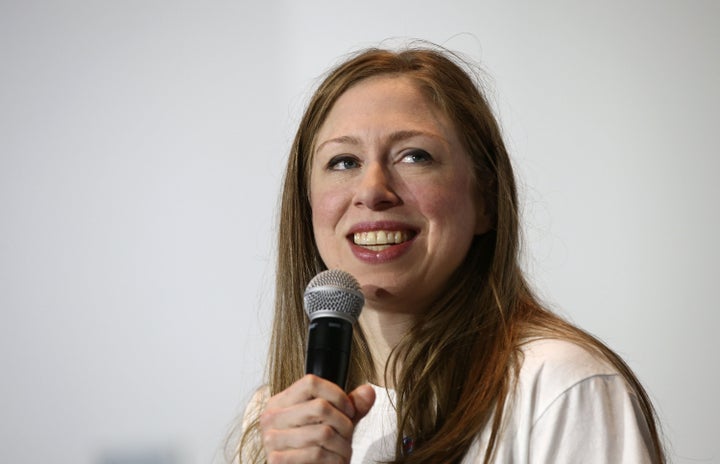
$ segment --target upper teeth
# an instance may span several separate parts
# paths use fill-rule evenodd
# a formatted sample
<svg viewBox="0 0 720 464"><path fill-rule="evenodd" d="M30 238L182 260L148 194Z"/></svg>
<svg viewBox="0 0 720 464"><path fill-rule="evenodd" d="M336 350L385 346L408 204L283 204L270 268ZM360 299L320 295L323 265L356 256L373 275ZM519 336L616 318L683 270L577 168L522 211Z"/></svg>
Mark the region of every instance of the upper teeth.
<svg viewBox="0 0 720 464"><path fill-rule="evenodd" d="M358 232L354 234L354 243L360 245L371 245L394 244L398 244L408 240L408 233L403 231L369 231L367 232Z"/></svg>

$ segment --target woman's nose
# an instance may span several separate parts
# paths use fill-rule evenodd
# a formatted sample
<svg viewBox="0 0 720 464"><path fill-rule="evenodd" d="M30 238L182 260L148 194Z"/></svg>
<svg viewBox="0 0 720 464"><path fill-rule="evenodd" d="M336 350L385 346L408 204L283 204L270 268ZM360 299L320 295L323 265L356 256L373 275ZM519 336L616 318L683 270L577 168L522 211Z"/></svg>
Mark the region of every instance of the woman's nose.
<svg viewBox="0 0 720 464"><path fill-rule="evenodd" d="M355 199L354 204L357 206L363 206L373 210L383 210L401 204L401 200L394 188L392 176L382 164L373 162L366 165L359 180L355 194Z"/></svg>

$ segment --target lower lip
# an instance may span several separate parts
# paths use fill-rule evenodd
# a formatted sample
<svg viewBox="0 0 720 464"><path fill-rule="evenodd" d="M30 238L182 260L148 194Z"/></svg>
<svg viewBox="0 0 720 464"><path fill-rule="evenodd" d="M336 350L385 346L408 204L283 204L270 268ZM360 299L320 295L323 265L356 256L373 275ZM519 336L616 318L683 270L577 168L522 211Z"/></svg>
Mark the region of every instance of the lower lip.
<svg viewBox="0 0 720 464"><path fill-rule="evenodd" d="M376 251L357 245L350 239L351 250L357 258L364 262L372 264L379 264L394 260L405 254L410 248L414 239L414 238L400 244L393 245L381 251Z"/></svg>

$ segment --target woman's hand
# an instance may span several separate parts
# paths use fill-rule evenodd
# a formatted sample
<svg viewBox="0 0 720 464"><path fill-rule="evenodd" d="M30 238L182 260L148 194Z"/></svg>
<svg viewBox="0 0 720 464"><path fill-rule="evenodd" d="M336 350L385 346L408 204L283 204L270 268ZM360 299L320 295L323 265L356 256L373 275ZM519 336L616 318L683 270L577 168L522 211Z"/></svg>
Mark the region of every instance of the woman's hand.
<svg viewBox="0 0 720 464"><path fill-rule="evenodd" d="M349 463L352 450L351 445L354 428L358 421L367 414L375 399L375 393L371 386L364 385L347 394L335 384L313 375L308 374L283 391L269 399L265 408L260 417L262 440L268 464L290 463L294 464L311 463Z"/></svg>

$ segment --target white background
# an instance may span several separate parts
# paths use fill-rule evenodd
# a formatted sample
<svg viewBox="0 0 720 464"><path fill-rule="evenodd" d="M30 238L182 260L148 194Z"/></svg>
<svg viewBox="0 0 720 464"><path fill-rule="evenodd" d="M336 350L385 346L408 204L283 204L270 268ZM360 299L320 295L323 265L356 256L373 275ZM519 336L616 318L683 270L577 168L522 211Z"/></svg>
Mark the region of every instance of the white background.
<svg viewBox="0 0 720 464"><path fill-rule="evenodd" d="M677 463L720 463L717 422L720 392L717 289L720 222L717 137L720 118L720 3L716 1L396 1L254 2L226 1L0 1L0 462L13 464L220 463L223 438L263 373L274 273L275 213L284 161L298 116L319 75L346 53L389 37L419 37L461 51L482 65L513 156L522 188L528 272L548 304L612 345L638 373L657 405Z"/></svg>

